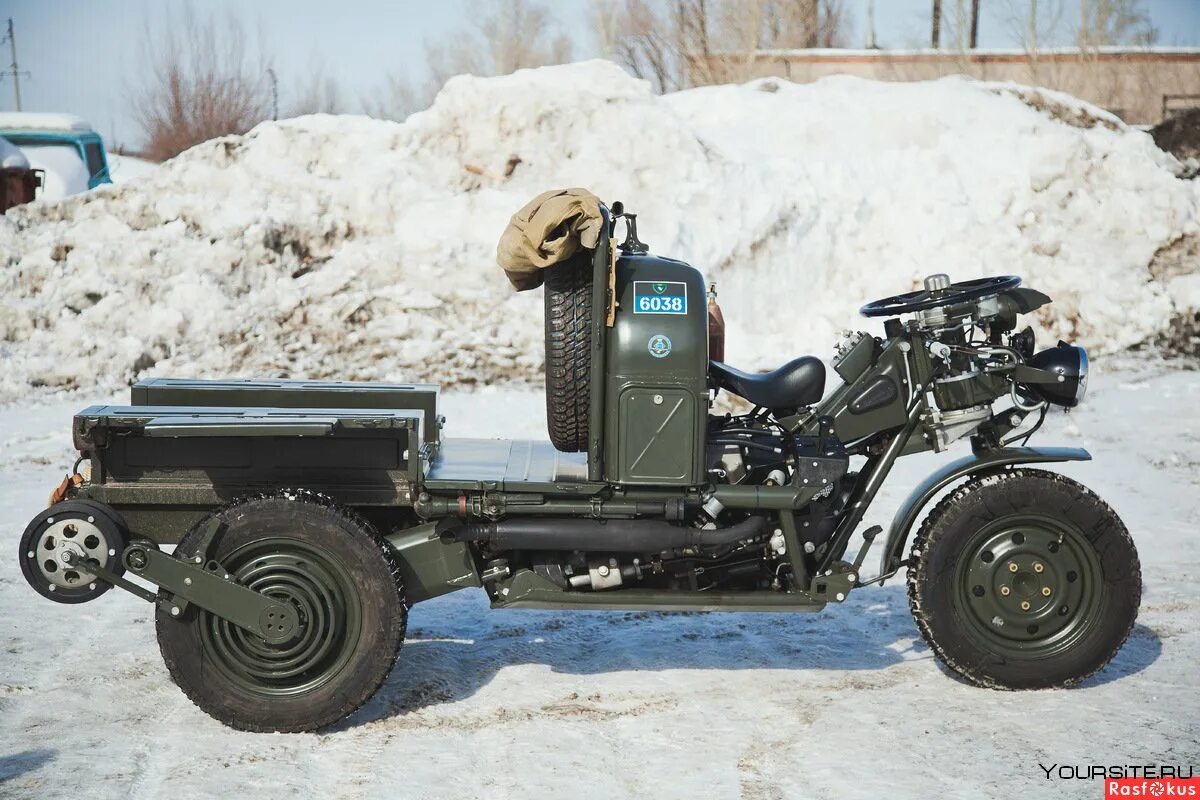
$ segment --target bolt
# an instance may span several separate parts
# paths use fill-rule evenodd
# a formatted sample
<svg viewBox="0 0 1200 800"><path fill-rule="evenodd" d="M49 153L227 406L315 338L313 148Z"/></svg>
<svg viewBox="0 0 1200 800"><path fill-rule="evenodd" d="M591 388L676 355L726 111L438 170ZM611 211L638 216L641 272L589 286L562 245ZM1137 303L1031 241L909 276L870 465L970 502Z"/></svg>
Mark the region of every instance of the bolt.
<svg viewBox="0 0 1200 800"><path fill-rule="evenodd" d="M1018 565L1014 562L1009 562L1008 566L1009 572L1016 573L1018 570Z"/></svg>
<svg viewBox="0 0 1200 800"><path fill-rule="evenodd" d="M1042 595L1048 597L1052 594L1052 589L1048 586L1042 588Z"/></svg>
<svg viewBox="0 0 1200 800"><path fill-rule="evenodd" d="M108 550L108 555L111 557L116 555L116 551L113 547Z"/></svg>
<svg viewBox="0 0 1200 800"><path fill-rule="evenodd" d="M90 523L94 523L95 519L94 516L88 516L87 518L87 522Z"/></svg>
<svg viewBox="0 0 1200 800"><path fill-rule="evenodd" d="M999 589L1002 596L1008 596L1012 590L1007 586L1003 586Z"/></svg>
<svg viewBox="0 0 1200 800"><path fill-rule="evenodd" d="M145 552L139 549L136 549L129 552L127 559L129 566L135 570L144 568L147 564L147 557Z"/></svg>
<svg viewBox="0 0 1200 800"><path fill-rule="evenodd" d="M601 576L607 576L609 573L609 567L606 565L600 565L597 569L597 573Z"/></svg>
<svg viewBox="0 0 1200 800"><path fill-rule="evenodd" d="M93 582L89 584L89 590L94 591L96 590L97 586L98 585L94 582Z"/></svg>
<svg viewBox="0 0 1200 800"><path fill-rule="evenodd" d="M845 598L845 594L840 592L836 594L836 599L839 601L843 601Z"/></svg>
<svg viewBox="0 0 1200 800"><path fill-rule="evenodd" d="M193 558L193 562L198 564L202 562L203 558L199 555L197 555Z"/></svg>
<svg viewBox="0 0 1200 800"><path fill-rule="evenodd" d="M28 551L27 554L27 558L32 559L33 559L36 555L34 551Z"/></svg>
<svg viewBox="0 0 1200 800"><path fill-rule="evenodd" d="M852 583L856 582L857 580L857 576L853 573L849 573L847 576L848 580Z"/></svg>
<svg viewBox="0 0 1200 800"><path fill-rule="evenodd" d="M1034 572L1038 573L1042 573L1044 570L1044 566L1039 562L1035 562L1033 565Z"/></svg>
<svg viewBox="0 0 1200 800"><path fill-rule="evenodd" d="M1022 601L1020 605L1023 611L1027 611L1031 609L1031 604L1027 601Z"/></svg>
<svg viewBox="0 0 1200 800"><path fill-rule="evenodd" d="M56 521L54 517L51 517L46 520L47 524L52 524Z"/></svg>
<svg viewBox="0 0 1200 800"><path fill-rule="evenodd" d="M171 606L170 612L172 616L178 616L182 612L178 606Z"/></svg>
<svg viewBox="0 0 1200 800"><path fill-rule="evenodd" d="M188 577L184 579L185 586L186 585L191 585L193 580L189 577Z"/></svg>

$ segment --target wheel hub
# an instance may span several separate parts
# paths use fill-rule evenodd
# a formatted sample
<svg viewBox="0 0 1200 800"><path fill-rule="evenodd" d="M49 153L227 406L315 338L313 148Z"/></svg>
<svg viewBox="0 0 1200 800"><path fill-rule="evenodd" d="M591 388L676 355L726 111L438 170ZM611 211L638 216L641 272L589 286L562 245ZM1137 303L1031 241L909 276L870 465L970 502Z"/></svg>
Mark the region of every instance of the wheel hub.
<svg viewBox="0 0 1200 800"><path fill-rule="evenodd" d="M345 665L361 633L361 613L352 579L320 548L291 539L278 538L255 541L232 552L221 560L235 581L278 601L261 612L260 625L271 634L269 642L207 612L202 612L201 637L214 662L233 682L258 695L281 696L306 692L328 681Z"/></svg>
<svg viewBox="0 0 1200 800"><path fill-rule="evenodd" d="M104 565L116 550L110 547L106 534L96 525L94 516L83 518L50 518L44 531L36 538L35 547L26 553L26 557L35 563L49 590L76 589L86 586L95 590L95 576L81 567L90 559Z"/></svg>
<svg viewBox="0 0 1200 800"><path fill-rule="evenodd" d="M1079 533L1052 519L1008 518L981 530L975 537L960 568L961 602L974 635L993 649L1024 654L1054 652L1070 644L1094 622L1093 614L1099 595L1099 566L1093 551Z"/></svg>

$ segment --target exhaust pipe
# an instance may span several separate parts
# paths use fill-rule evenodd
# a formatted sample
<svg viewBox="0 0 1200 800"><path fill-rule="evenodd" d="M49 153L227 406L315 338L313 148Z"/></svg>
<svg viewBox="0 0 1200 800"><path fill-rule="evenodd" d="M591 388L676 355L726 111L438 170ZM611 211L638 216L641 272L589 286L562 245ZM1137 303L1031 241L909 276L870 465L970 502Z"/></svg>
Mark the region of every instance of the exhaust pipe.
<svg viewBox="0 0 1200 800"><path fill-rule="evenodd" d="M732 526L716 529L703 529L674 525L665 521L634 519L599 520L575 518L546 519L520 518L495 522L466 524L453 518L445 518L438 526L438 533L457 542L473 542L486 543L496 550L571 550L613 552L654 552L689 547L727 545L762 533L766 520L761 517L751 517Z"/></svg>

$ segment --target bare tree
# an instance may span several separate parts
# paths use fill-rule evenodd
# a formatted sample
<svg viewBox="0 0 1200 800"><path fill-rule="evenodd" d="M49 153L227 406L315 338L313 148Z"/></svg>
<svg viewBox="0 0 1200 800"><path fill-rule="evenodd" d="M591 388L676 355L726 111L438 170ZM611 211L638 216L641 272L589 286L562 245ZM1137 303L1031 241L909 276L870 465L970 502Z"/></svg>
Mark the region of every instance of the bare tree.
<svg viewBox="0 0 1200 800"><path fill-rule="evenodd" d="M314 70L299 88L296 98L289 109L289 116L298 116L317 113L340 114L346 111L341 85L335 76L327 72L322 64Z"/></svg>
<svg viewBox="0 0 1200 800"><path fill-rule="evenodd" d="M230 16L220 22L214 17L199 18L190 6L184 6L181 17L168 16L162 30L155 32L147 23L140 85L131 93L132 110L143 131L146 156L159 160L167 159L198 143L223 135L243 133L270 116L271 100L266 74L267 65L260 45L258 61L251 60L245 29L235 17Z"/></svg>
<svg viewBox="0 0 1200 800"><path fill-rule="evenodd" d="M725 81L741 81L753 76L753 65L763 50L845 46L849 21L843 0L676 0L653 2L649 0L624 0L614 23L603 25L602 50L639 77L648 80L657 91L662 92ZM598 10L593 16L610 14L611 4L596 0Z"/></svg>
<svg viewBox="0 0 1200 800"><path fill-rule="evenodd" d="M414 87L412 83L401 75L393 74L386 76L384 86L372 95L363 98L362 104L363 112L375 118L402 121L414 112L427 107L432 97Z"/></svg>
<svg viewBox="0 0 1200 800"><path fill-rule="evenodd" d="M1029 83L1036 85L1054 85L1058 83L1057 63L1053 58L1045 62L1040 55L1043 48L1060 44L1063 36L1064 0L1009 0L1004 21L1012 37L1019 42L1028 59Z"/></svg>
<svg viewBox="0 0 1200 800"><path fill-rule="evenodd" d="M1104 46L1121 45L1149 46L1157 42L1159 31L1151 24L1149 14L1144 10L1143 0L1080 0L1080 15L1077 39L1080 48L1096 48Z"/></svg>
<svg viewBox="0 0 1200 800"><path fill-rule="evenodd" d="M471 22L464 30L458 30L442 39L425 43L427 71L424 81L415 84L402 77L390 75L383 91L363 103L369 114L401 120L413 111L427 106L449 78L463 73L488 76L508 74L519 69L564 63L571 58L571 40L558 26L549 6L535 0L511 0L488 6L476 0L469 11Z"/></svg>

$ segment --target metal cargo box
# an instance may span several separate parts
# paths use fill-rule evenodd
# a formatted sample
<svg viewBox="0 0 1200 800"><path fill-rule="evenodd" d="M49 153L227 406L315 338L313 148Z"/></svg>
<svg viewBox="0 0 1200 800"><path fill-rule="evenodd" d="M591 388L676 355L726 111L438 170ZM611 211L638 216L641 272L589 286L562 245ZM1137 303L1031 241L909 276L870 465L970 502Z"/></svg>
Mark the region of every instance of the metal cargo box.
<svg viewBox="0 0 1200 800"><path fill-rule="evenodd" d="M83 491L87 496L118 508L136 532L160 541L174 541L206 510L248 494L282 488L302 488L321 492L348 506L408 507L422 477L420 426L423 412L407 409L298 409L160 406L92 406L75 416L73 430L76 449L91 460L91 476Z"/></svg>
<svg viewBox="0 0 1200 800"><path fill-rule="evenodd" d="M411 409L423 412L422 441L436 445L440 435L440 420L437 414L438 386L434 384L404 384L339 381L237 379L217 380L155 378L141 381L131 388L131 404L135 406L208 406L282 408L374 409Z"/></svg>

